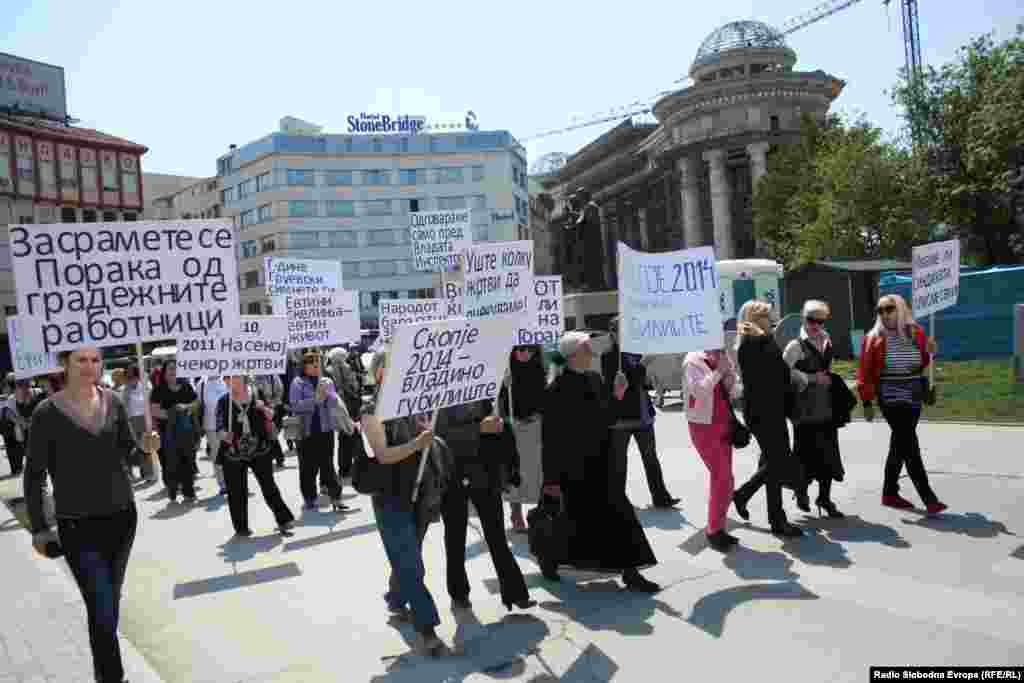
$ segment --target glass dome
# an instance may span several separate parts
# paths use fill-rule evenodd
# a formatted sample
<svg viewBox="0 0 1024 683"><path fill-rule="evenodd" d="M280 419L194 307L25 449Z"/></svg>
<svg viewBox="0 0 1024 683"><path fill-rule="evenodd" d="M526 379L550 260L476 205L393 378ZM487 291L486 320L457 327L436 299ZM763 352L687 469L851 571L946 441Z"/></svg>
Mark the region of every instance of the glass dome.
<svg viewBox="0 0 1024 683"><path fill-rule="evenodd" d="M751 48L787 48L783 35L776 29L764 23L756 21L738 21L728 23L712 32L702 43L698 49L694 63L695 67L715 59L723 52L736 49Z"/></svg>

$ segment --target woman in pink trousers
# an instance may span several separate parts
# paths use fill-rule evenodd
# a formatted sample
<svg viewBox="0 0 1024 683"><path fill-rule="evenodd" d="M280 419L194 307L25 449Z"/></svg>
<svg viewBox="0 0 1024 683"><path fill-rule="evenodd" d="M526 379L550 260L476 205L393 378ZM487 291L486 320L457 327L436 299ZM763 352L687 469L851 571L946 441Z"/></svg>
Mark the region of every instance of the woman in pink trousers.
<svg viewBox="0 0 1024 683"><path fill-rule="evenodd" d="M725 532L727 510L732 501L734 482L732 467L731 414L728 402L731 395L740 389L736 371L726 352L719 350L688 353L683 362L683 370L686 386L686 410L691 440L710 472L708 515L706 534L711 547L721 552L726 552L738 543L738 539Z"/></svg>

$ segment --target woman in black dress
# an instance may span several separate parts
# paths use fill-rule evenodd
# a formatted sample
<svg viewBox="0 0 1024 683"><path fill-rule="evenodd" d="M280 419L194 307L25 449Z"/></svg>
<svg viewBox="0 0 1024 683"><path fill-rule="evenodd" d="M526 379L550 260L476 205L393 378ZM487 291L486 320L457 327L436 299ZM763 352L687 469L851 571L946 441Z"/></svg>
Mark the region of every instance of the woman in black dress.
<svg viewBox="0 0 1024 683"><path fill-rule="evenodd" d="M195 485L196 433L193 428L190 405L198 398L190 384L178 382L176 374L176 361L168 360L162 364L160 383L151 391L150 400L154 417L161 436L160 461L169 501L174 504L180 491L186 503L194 503L196 499Z"/></svg>
<svg viewBox="0 0 1024 683"><path fill-rule="evenodd" d="M545 496L560 499L567 521L573 532L568 535L564 558L539 557L542 572L549 580L558 580L557 569L559 562L579 569L620 573L627 588L633 591L655 593L661 587L645 578L637 570L655 565L657 561L632 504L612 473L611 446L611 427L615 420L608 391L598 373L589 370L595 358L588 334L568 331L561 340L560 351L566 362L564 370L547 391L543 421L543 468Z"/></svg>

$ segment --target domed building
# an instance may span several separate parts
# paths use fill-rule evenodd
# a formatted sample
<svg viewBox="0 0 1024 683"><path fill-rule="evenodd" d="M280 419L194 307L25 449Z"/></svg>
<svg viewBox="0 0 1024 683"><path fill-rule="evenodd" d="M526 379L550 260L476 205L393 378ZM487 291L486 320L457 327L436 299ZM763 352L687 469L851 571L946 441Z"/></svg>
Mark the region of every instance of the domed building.
<svg viewBox="0 0 1024 683"><path fill-rule="evenodd" d="M652 108L657 124L636 124L630 119L570 157L560 170L543 181L556 203L554 222L568 195L582 187L588 191L600 209L600 236L566 233L561 256L568 286L590 291L615 288L615 244L619 239L647 252L713 245L719 260L763 256L753 238L752 198L754 185L765 173L772 146L795 142L800 136L803 113L822 120L846 83L823 71L793 71L798 57L778 30L758 21L736 21L716 29L699 46L689 72L693 84L660 98ZM604 265L600 274L591 263L600 253Z"/></svg>

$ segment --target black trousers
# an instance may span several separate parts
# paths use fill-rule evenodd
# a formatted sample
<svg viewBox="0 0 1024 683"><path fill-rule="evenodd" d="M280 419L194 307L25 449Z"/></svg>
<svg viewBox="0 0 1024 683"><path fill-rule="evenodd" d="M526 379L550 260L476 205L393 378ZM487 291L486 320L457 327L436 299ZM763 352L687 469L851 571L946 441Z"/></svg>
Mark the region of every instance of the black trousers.
<svg viewBox="0 0 1024 683"><path fill-rule="evenodd" d="M664 481L662 469L658 459L654 427L634 430L624 429L612 429L612 464L612 485L618 487L621 483L621 490L626 491L628 473L628 451L631 438L635 439L639 448L651 496L654 503L666 502L670 497Z"/></svg>
<svg viewBox="0 0 1024 683"><path fill-rule="evenodd" d="M343 432L338 431L338 475L340 479L350 475L358 440L362 438L359 432L355 432L351 435L347 435Z"/></svg>
<svg viewBox="0 0 1024 683"><path fill-rule="evenodd" d="M125 678L118 638L119 609L127 564L136 533L138 517L134 507L107 517L76 519L58 519L57 524L66 559L84 600L87 612L90 644L96 680L102 683L121 683Z"/></svg>
<svg viewBox="0 0 1024 683"><path fill-rule="evenodd" d="M12 477L22 473L25 453L25 449L24 444L17 442L13 437L5 438L5 448L9 462Z"/></svg>
<svg viewBox="0 0 1024 683"><path fill-rule="evenodd" d="M184 496L190 498L195 497L195 480L196 454L194 449L189 446L174 448L160 449L158 454L162 470L163 481L168 491L168 495L173 498L177 496L179 492Z"/></svg>
<svg viewBox="0 0 1024 683"><path fill-rule="evenodd" d="M315 502L319 497L319 493L316 483L318 474L321 481L328 489L328 494L332 500L338 500L341 495L341 487L334 469L333 459L334 431L314 433L303 439L299 446L300 489L304 500L308 503Z"/></svg>
<svg viewBox="0 0 1024 683"><path fill-rule="evenodd" d="M774 528L788 522L782 503L781 469L786 466L786 458L792 458L789 441L789 435L786 422L784 420L774 423L748 424L762 451L762 457L757 470L754 475L735 492L735 498L745 505L762 485L766 490L768 519Z"/></svg>
<svg viewBox="0 0 1024 683"><path fill-rule="evenodd" d="M909 403L882 403L881 411L892 430L888 455L885 465L883 489L883 496L898 496L899 488L898 481L904 464L921 500L926 504L938 502L938 498L932 489L922 460L919 441L916 431L921 413L921 405Z"/></svg>
<svg viewBox="0 0 1024 683"><path fill-rule="evenodd" d="M228 502L232 523L236 532L248 531L248 504L247 471L252 470L262 493L264 500L274 515L278 526L294 520L294 515L284 502L279 488L274 478L272 466L272 459L269 455L250 462L243 462L227 458L223 458L223 469L228 498Z"/></svg>
<svg viewBox="0 0 1024 683"><path fill-rule="evenodd" d="M478 513L483 532L498 578L501 597L504 605L528 599L528 590L522 572L509 547L503 523L502 504L500 493L497 489L467 486L462 480L452 480L445 494L442 504L447 570L447 589L452 600L468 600L470 585L465 565L468 518L468 501L472 501Z"/></svg>

